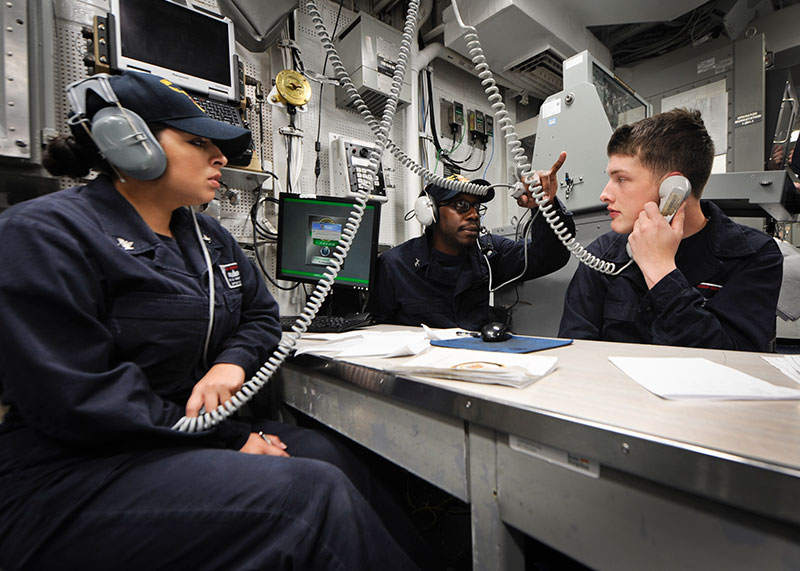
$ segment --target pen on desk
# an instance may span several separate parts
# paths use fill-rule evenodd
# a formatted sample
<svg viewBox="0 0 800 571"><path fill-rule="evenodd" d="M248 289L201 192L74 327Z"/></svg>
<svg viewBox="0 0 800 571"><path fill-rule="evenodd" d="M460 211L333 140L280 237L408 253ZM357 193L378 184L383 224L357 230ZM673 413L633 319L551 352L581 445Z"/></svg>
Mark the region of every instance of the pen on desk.
<svg viewBox="0 0 800 571"><path fill-rule="evenodd" d="M458 330L457 332L456 330L456 335L460 336L464 336L479 337L480 335L478 332L462 330Z"/></svg>

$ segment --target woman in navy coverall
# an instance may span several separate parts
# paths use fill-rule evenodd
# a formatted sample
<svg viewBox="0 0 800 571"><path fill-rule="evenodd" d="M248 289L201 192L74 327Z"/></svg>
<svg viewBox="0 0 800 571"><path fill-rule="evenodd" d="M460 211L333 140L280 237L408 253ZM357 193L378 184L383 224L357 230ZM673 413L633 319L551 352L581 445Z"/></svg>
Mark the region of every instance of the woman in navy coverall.
<svg viewBox="0 0 800 571"><path fill-rule="evenodd" d="M241 153L249 143L249 132L208 118L180 89L151 76L127 72L110 80L121 105L139 114L152 127L167 158L166 172L152 180L138 180L110 169L87 138L61 137L49 147L47 165L56 174L85 175L91 165L107 173L87 184L19 204L0 216L0 385L2 402L10 407L0 428L0 565L5 571L24 569L412 569L416 567L393 540L354 483L368 496L368 481L338 444L318 433L277 423L232 419L207 432L186 435L171 428L182 415L195 416L203 405L208 411L229 398L268 356L279 340L278 307L252 265L226 230L207 215L198 218L214 271L216 305L207 366L201 361L208 320L207 268L188 207L213 200L227 153ZM87 116L108 105L90 93Z"/></svg>

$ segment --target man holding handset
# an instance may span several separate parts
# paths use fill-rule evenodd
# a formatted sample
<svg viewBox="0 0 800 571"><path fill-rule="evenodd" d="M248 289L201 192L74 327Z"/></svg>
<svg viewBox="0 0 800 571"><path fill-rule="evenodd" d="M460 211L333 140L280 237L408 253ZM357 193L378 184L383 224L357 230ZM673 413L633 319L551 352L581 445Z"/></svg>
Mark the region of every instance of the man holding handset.
<svg viewBox="0 0 800 571"><path fill-rule="evenodd" d="M615 276L602 274L584 265L579 266L567 290L559 337L754 351L770 351L775 335L775 316L782 275L782 256L775 242L763 232L733 222L714 203L699 200L711 171L715 148L698 111L675 109L616 129L607 145L609 181L600 196L611 217L611 232L602 235L587 248L593 254L622 268L632 256L634 262ZM668 177L686 177L692 191L669 223L659 211L659 190Z"/></svg>

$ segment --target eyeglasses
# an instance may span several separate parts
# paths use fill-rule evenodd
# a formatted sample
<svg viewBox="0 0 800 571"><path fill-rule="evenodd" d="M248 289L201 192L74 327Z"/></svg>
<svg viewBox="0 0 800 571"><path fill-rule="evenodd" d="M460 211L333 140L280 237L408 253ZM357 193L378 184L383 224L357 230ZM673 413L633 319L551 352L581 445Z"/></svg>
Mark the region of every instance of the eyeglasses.
<svg viewBox="0 0 800 571"><path fill-rule="evenodd" d="M485 204L477 202L471 202L465 199L461 199L442 204L441 206L448 206L452 208L457 212L461 214L467 213L471 208L475 208L477 215L482 216L487 211L487 207Z"/></svg>

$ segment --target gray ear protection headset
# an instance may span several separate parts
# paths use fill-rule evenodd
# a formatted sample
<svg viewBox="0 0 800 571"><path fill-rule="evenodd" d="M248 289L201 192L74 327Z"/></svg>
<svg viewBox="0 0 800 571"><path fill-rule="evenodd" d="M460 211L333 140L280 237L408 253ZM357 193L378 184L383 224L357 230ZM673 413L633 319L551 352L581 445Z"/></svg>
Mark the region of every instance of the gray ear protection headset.
<svg viewBox="0 0 800 571"><path fill-rule="evenodd" d="M162 148L142 118L133 111L123 108L110 83L108 74L99 74L73 83L67 86L66 92L73 114L67 121L74 134L76 129L83 128L94 142L103 156L115 168L138 180L152 180L162 175L166 168L166 157ZM96 112L91 120L86 116L87 100L89 90L113 106L103 108Z"/></svg>
<svg viewBox="0 0 800 571"><path fill-rule="evenodd" d="M438 207L432 196L426 192L424 192L415 200L414 211L415 215L418 221L426 228L436 223L438 218Z"/></svg>

